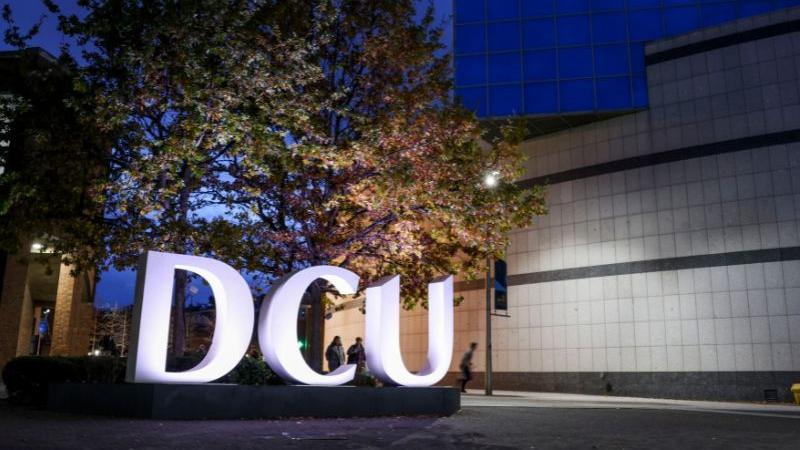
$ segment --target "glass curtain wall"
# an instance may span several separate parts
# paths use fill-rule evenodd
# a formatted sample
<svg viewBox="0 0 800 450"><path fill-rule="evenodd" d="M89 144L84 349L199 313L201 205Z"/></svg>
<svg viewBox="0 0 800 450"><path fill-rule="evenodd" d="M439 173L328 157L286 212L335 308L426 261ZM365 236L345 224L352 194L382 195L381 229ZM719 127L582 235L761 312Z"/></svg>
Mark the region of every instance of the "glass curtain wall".
<svg viewBox="0 0 800 450"><path fill-rule="evenodd" d="M799 0L471 0L454 0L455 31L454 36L456 95L480 117L500 117L514 115L547 115L644 109L648 103L644 59L644 44L649 41L677 35L730 21L800 4Z"/></svg>

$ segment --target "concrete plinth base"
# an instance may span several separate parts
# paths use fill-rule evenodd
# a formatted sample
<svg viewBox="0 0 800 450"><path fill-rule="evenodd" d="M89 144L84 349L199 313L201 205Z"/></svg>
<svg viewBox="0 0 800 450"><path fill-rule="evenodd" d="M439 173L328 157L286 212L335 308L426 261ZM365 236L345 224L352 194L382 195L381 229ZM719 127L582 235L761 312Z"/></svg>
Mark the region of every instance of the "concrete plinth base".
<svg viewBox="0 0 800 450"><path fill-rule="evenodd" d="M297 386L252 386L220 384L174 385L166 384L52 384L49 389L47 408L53 411L131 417L165 419L266 419L288 417L310 417L333 418L390 416L449 416L460 410L460 393L454 388L433 387L429 388L384 388Z"/></svg>

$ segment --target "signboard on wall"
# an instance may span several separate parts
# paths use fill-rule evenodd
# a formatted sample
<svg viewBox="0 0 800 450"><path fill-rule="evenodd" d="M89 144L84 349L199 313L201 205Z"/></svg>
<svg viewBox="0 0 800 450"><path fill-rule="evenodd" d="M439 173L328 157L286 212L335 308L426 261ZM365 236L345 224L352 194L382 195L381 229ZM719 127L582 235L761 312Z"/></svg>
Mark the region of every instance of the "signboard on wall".
<svg viewBox="0 0 800 450"><path fill-rule="evenodd" d="M494 290L495 294L494 301L494 309L497 310L508 311L508 304L507 300L508 296L507 291L507 263L503 260L495 260L494 267Z"/></svg>

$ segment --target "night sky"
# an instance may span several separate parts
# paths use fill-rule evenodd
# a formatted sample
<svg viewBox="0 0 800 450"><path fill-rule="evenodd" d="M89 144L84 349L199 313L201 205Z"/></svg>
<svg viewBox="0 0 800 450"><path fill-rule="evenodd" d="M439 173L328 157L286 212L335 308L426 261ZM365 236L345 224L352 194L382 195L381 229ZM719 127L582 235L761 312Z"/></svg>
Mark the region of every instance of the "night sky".
<svg viewBox="0 0 800 450"><path fill-rule="evenodd" d="M0 0L0 5L9 4L12 9L15 21L24 32L44 15L45 19L39 34L31 41L30 45L41 47L55 55L60 52L60 47L67 42L56 29L57 24L55 18L49 16L47 11L39 0ZM124 306L131 303L133 299L135 283L135 273L131 271L118 271L112 270L102 273L96 292L95 304L100 307ZM452 12L452 0L433 0L439 18L448 25L444 40L450 47L452 26L450 19ZM199 303L205 303L208 296L208 289L197 282L197 289L192 289L192 294L189 301L195 300ZM76 13L81 10L76 5L76 0L56 0L64 13ZM12 48L0 41L0 50L7 50ZM6 24L0 22L0 36L5 32ZM420 5L426 6L428 1L419 1Z"/></svg>
<svg viewBox="0 0 800 450"><path fill-rule="evenodd" d="M14 12L15 19L20 28L25 30L42 16L49 14L42 4L40 0L0 0L0 5L9 4ZM56 21L50 16L45 21L40 33L30 45L42 47L52 53L57 55L60 45L65 42L56 29ZM452 0L432 0L439 18L452 26L449 20L452 14ZM75 13L81 11L76 5L76 0L55 0L64 13ZM448 32L444 39L449 45L452 36L451 27L448 27ZM0 50L5 50L10 48L0 41ZM428 5L428 0L419 0L420 6ZM4 22L0 27L0 34L6 30Z"/></svg>

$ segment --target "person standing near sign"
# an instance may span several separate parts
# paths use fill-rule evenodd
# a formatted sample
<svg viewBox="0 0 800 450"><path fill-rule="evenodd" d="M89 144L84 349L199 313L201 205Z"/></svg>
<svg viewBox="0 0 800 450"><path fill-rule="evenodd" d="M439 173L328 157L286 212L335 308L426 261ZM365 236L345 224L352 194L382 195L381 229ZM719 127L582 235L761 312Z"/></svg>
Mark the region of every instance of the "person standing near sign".
<svg viewBox="0 0 800 450"><path fill-rule="evenodd" d="M326 350L326 360L328 361L329 371L332 372L345 363L345 355L340 336L335 336L333 340Z"/></svg>
<svg viewBox="0 0 800 450"><path fill-rule="evenodd" d="M460 376L461 384L461 392L466 394L466 385L472 378L472 358L475 351L478 345L476 342L472 342L468 351L464 353L464 354L460 363L461 377Z"/></svg>
<svg viewBox="0 0 800 450"><path fill-rule="evenodd" d="M356 337L355 343L348 348L347 353L347 364L353 364L359 366L363 364L366 360L365 351L361 337Z"/></svg>

